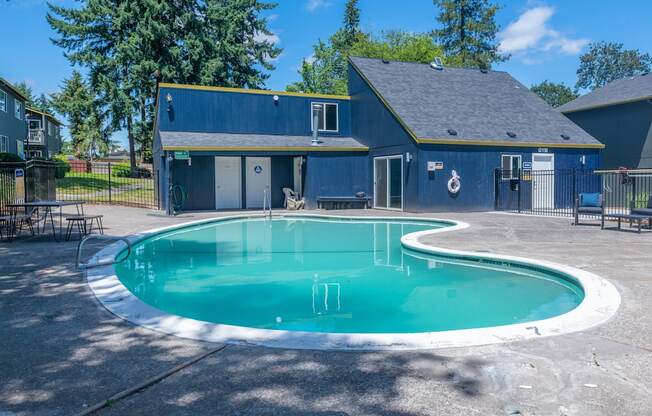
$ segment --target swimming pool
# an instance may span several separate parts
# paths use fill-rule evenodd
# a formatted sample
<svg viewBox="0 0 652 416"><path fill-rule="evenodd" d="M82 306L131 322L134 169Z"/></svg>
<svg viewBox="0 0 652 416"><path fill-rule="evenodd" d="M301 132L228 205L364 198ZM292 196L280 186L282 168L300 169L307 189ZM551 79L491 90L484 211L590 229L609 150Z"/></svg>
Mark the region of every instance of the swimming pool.
<svg viewBox="0 0 652 416"><path fill-rule="evenodd" d="M499 340L501 329L520 327L521 335L541 335L541 328L527 324L545 322L573 314L587 297L585 285L566 271L497 256L459 254L444 250L434 253L415 242L419 235L462 228L463 224L446 221L376 218L336 218L301 216L288 216L271 219L238 217L200 223L150 234L136 242L129 259L114 266L113 283L130 293L104 303L117 314L147 326L194 338L245 341L279 346L352 345L374 348L377 342L424 347L424 337L441 341L456 333L470 336L473 331L494 330L492 336ZM126 298L141 308L138 314L128 312L129 304L118 305ZM185 331L169 329L184 324ZM475 342L490 343L480 335ZM97 280L89 276L90 285Z"/></svg>

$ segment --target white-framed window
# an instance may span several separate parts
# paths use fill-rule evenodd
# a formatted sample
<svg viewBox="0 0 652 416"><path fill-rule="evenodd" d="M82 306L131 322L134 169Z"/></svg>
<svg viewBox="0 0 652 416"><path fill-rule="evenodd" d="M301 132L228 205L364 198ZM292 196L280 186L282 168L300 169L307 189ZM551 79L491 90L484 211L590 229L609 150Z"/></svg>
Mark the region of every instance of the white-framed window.
<svg viewBox="0 0 652 416"><path fill-rule="evenodd" d="M43 153L42 150L30 150L28 154L30 158L36 158L34 157L41 158L42 158Z"/></svg>
<svg viewBox="0 0 652 416"><path fill-rule="evenodd" d="M36 130L41 129L41 120L35 119L30 119L28 122L30 131L31 130Z"/></svg>
<svg viewBox="0 0 652 416"><path fill-rule="evenodd" d="M518 179L520 172L522 164L522 159L521 155L502 155L501 160L501 176L502 180L509 180Z"/></svg>
<svg viewBox="0 0 652 416"><path fill-rule="evenodd" d="M22 120L22 103L18 99L14 99L15 104L14 113L15 117L18 119Z"/></svg>
<svg viewBox="0 0 652 416"><path fill-rule="evenodd" d="M8 137L3 135L0 135L0 153L4 153L8 152Z"/></svg>
<svg viewBox="0 0 652 416"><path fill-rule="evenodd" d="M314 132L314 126L315 112L319 111L319 122L318 131L331 132L337 132L339 129L339 124L338 103L311 102L311 128Z"/></svg>
<svg viewBox="0 0 652 416"><path fill-rule="evenodd" d="M1 90L0 91L0 111L8 112L7 111L7 94L5 91Z"/></svg>

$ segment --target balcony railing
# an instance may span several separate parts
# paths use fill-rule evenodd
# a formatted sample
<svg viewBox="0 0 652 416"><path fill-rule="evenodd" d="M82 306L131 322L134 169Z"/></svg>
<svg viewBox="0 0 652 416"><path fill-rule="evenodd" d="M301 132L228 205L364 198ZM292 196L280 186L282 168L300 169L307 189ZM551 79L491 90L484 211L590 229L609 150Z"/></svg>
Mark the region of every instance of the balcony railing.
<svg viewBox="0 0 652 416"><path fill-rule="evenodd" d="M28 138L28 142L32 144L44 144L45 140L44 141L45 135L43 129L30 129L29 132Z"/></svg>

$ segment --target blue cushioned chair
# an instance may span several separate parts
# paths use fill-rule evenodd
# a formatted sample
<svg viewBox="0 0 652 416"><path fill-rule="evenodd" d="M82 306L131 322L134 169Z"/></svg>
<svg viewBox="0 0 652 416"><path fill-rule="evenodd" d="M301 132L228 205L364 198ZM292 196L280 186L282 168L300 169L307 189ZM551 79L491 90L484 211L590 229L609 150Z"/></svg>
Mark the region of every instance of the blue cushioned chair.
<svg viewBox="0 0 652 416"><path fill-rule="evenodd" d="M574 204L574 225L579 225L579 214L600 216L601 221L601 225L604 225L604 199L601 193L580 193Z"/></svg>

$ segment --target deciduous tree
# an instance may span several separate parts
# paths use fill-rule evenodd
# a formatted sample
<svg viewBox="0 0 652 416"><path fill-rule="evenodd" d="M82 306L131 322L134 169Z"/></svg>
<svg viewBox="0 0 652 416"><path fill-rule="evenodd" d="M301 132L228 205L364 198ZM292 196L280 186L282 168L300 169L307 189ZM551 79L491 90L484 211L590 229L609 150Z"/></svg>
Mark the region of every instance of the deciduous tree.
<svg viewBox="0 0 652 416"><path fill-rule="evenodd" d="M577 73L578 79L576 85L576 89L587 89L592 90L602 87L612 81L623 78L642 74L650 71L652 64L652 57L648 54L635 49L624 49L623 43L603 42L589 44L589 50L580 57L580 63Z"/></svg>
<svg viewBox="0 0 652 416"><path fill-rule="evenodd" d="M547 80L533 86L529 89L538 95L553 107L558 107L576 99L579 95L563 83L554 83Z"/></svg>

